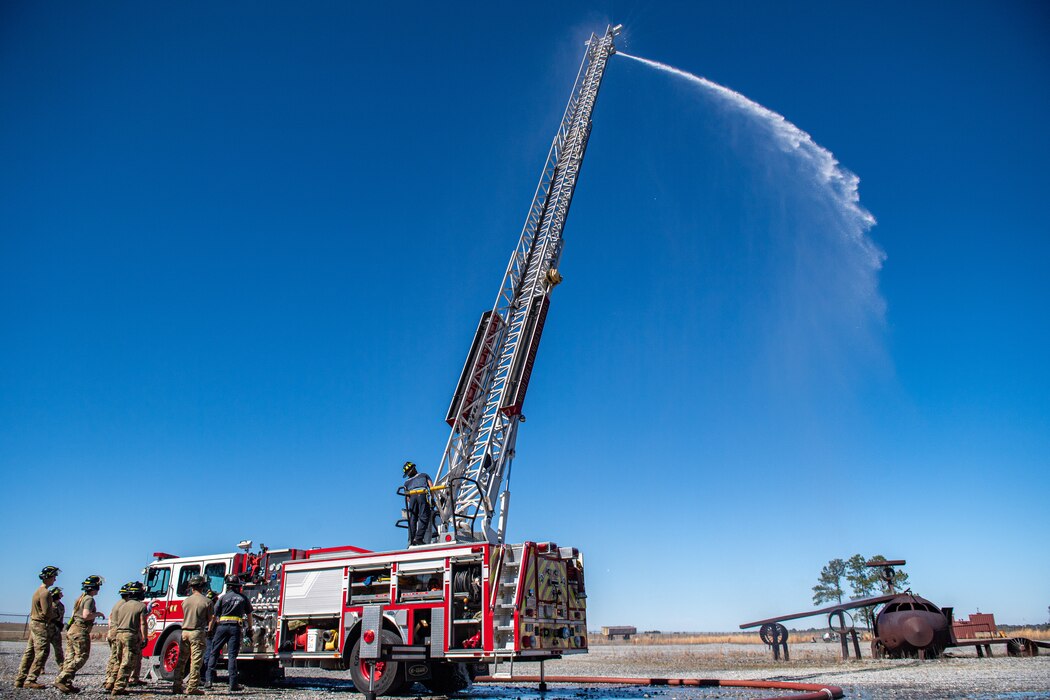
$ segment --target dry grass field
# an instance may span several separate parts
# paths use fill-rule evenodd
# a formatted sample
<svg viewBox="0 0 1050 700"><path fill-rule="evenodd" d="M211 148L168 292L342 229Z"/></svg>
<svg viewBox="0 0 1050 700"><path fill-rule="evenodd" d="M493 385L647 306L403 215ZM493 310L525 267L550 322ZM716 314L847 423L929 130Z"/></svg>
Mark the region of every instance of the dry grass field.
<svg viewBox="0 0 1050 700"><path fill-rule="evenodd" d="M652 646L673 645L740 644L763 644L756 629L755 631L730 633L718 632L672 633L638 633L625 640L619 637L611 639L598 633L589 633L588 638L590 646L621 645ZM1036 640L1050 640L1050 629L1025 627L1018 627L1001 632L1000 637L1023 637ZM789 643L808 642L820 642L824 630L807 629L799 631L789 630ZM861 642L870 642L872 636L867 632L859 632Z"/></svg>

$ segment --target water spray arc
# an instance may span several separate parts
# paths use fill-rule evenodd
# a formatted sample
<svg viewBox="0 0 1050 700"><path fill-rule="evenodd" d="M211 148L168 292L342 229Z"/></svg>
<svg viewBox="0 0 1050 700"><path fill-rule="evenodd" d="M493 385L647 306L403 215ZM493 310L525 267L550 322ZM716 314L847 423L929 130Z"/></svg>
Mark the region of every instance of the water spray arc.
<svg viewBox="0 0 1050 700"><path fill-rule="evenodd" d="M876 222L875 217L860 204L859 179L855 174L842 167L832 153L815 142L811 136L781 115L724 86L710 80L656 61L618 51L619 55L683 79L697 86L726 104L763 124L773 136L781 150L795 155L807 168L814 184L829 196L843 222L842 233L862 252L866 264L874 271L879 270L886 255L866 236L867 232Z"/></svg>

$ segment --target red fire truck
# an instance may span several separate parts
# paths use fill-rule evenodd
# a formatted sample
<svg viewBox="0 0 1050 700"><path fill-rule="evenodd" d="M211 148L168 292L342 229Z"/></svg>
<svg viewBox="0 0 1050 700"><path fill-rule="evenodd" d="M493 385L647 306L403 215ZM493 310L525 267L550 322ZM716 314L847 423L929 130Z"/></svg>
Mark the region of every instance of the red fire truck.
<svg viewBox="0 0 1050 700"><path fill-rule="evenodd" d="M244 590L254 608L252 630L247 630L238 660L245 677L262 683L283 676L283 668L308 667L350 671L355 684L363 693L371 683L376 694L395 693L406 684L419 680L437 694L462 689L479 663L512 668L514 661L538 661L587 650L586 596L581 558L576 550L547 543L496 545L476 543L422 545L401 551L376 553L353 547L304 550L265 550L199 557L176 557L161 553L146 571L149 642L142 653L157 660L156 673L171 680L178 658L182 602L189 593L187 581L202 573L217 592L223 591L225 574L239 575L246 583ZM371 680L371 665L360 657L370 629L384 649Z"/></svg>
<svg viewBox="0 0 1050 700"><path fill-rule="evenodd" d="M225 575L239 576L254 610L252 628L246 630L237 663L247 677L263 681L281 676L287 667L347 669L361 692L389 693L418 680L441 694L463 688L479 666L512 667L515 662L540 661L588 650L583 561L577 550L544 543L505 544L510 472L524 402L554 287L563 280L557 268L562 250L562 235L591 129L591 114L619 26L608 28L603 36L592 35L528 214L493 307L483 313L446 417L452 431L434 481L423 490L435 513L424 542L394 551L374 552L356 547L272 550L243 541L235 553L183 558L160 552L146 570L149 640L143 651L161 677L171 679L178 660L182 607L191 577L204 575L217 593L223 592Z"/></svg>

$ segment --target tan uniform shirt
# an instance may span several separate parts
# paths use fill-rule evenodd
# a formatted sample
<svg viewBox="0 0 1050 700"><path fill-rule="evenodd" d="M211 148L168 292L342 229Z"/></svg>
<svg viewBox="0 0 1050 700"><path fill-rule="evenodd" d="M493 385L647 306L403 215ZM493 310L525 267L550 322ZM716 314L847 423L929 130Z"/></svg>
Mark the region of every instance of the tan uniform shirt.
<svg viewBox="0 0 1050 700"><path fill-rule="evenodd" d="M93 597L84 592L74 603L72 615L72 621L86 626L91 627L95 624L96 614L96 605ZM89 614L88 619L83 618L86 610Z"/></svg>
<svg viewBox="0 0 1050 700"><path fill-rule="evenodd" d="M63 603L59 600L52 600L51 607L51 623L57 627L61 627L65 614L65 608Z"/></svg>
<svg viewBox="0 0 1050 700"><path fill-rule="evenodd" d="M118 612L127 601L123 599L118 600L111 610L109 621L109 630L107 634L107 640L111 640L115 638L116 628L114 620L117 618Z"/></svg>
<svg viewBox="0 0 1050 700"><path fill-rule="evenodd" d="M143 617L146 613L146 607L143 602L129 599L114 607L110 621L111 626L120 631L131 631L137 634L140 630L140 625Z"/></svg>
<svg viewBox="0 0 1050 700"><path fill-rule="evenodd" d="M49 589L45 586L41 585L34 593L31 605L31 620L38 622L48 622L51 618L51 602Z"/></svg>
<svg viewBox="0 0 1050 700"><path fill-rule="evenodd" d="M206 629L213 613L213 609L210 601L202 594L196 591L183 602L183 628L187 630L202 630Z"/></svg>

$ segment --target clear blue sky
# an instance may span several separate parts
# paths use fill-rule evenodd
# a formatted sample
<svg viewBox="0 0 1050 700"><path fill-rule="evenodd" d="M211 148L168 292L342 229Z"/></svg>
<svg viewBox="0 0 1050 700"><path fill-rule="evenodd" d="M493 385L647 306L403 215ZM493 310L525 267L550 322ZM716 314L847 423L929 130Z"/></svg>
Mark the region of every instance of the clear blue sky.
<svg viewBox="0 0 1050 700"><path fill-rule="evenodd" d="M41 565L60 565L68 590L91 572L106 576L103 605L160 550L184 554L229 551L243 537L275 546L397 547L399 465L411 458L433 473L448 434L443 418L479 314L491 306L589 34L622 21L624 50L708 77L787 117L860 177L861 202L879 221L867 235L886 255L881 271L860 270L792 156L772 147L759 126L678 79L619 56L610 61L566 238L562 270L533 379L513 473L509 537L578 546L586 555L591 624L722 631L747 620L806 608L821 564L856 552L908 559L914 590L963 614L991 610L1003 622L1044 623L1050 599L1046 522L1050 475L1050 358L1047 197L1050 192L1050 9L1042 2L934 3L417 3L384 10L358 3L5 3L0 8L0 299L0 613L25 611Z"/></svg>

